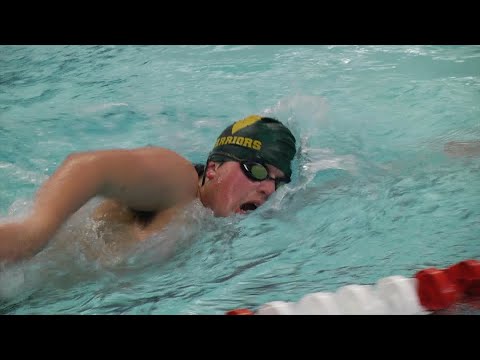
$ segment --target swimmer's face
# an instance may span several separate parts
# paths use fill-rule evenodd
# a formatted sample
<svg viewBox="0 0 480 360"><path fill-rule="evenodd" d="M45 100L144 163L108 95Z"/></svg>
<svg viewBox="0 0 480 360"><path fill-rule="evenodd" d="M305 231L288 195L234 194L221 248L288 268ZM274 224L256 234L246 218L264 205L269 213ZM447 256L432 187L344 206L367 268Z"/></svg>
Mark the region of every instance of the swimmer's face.
<svg viewBox="0 0 480 360"><path fill-rule="evenodd" d="M283 178L284 174L280 169L268 164L265 165L268 170L268 174L272 179L268 179L261 181L255 181L248 178L242 170L239 162L233 161L228 161L221 164L212 162L208 164L206 176L208 180L208 184L210 195L209 207L213 210L215 216L228 216L234 214L244 214L255 209L263 204L275 190L275 178Z"/></svg>

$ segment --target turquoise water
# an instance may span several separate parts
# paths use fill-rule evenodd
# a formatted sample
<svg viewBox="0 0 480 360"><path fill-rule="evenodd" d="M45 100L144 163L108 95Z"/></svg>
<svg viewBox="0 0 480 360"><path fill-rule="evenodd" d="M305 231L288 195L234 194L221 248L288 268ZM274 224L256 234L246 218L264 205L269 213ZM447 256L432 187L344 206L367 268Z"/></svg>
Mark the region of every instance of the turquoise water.
<svg viewBox="0 0 480 360"><path fill-rule="evenodd" d="M480 156L446 156L443 146L449 141L480 140L480 46L403 46L0 46L0 219L21 216L29 210L35 191L70 152L114 147L129 148L151 144L172 148L195 162L203 162L220 131L231 122L256 112L274 115L291 126L299 142L299 154L295 160L293 182L275 194L264 207L247 216L217 219L196 204L187 212L192 220L184 227L173 227L126 257L106 253L89 219L90 202L62 228L52 245L27 262L0 270L0 314L219 314L236 307L256 307L271 300L297 301L305 294L318 291L333 291L347 284L369 284L389 275L412 276L423 267L445 267L468 258L480 259ZM89 246L105 254L102 260L88 258Z"/></svg>

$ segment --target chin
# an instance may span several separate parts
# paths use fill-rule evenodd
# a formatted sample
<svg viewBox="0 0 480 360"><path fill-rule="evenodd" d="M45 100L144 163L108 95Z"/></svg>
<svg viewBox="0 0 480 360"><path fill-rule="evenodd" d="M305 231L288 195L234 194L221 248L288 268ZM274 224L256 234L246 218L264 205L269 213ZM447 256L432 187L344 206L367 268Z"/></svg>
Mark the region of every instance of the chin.
<svg viewBox="0 0 480 360"><path fill-rule="evenodd" d="M218 209L214 210L214 216L217 217L226 217L231 216L235 214L235 212L230 210L224 209Z"/></svg>

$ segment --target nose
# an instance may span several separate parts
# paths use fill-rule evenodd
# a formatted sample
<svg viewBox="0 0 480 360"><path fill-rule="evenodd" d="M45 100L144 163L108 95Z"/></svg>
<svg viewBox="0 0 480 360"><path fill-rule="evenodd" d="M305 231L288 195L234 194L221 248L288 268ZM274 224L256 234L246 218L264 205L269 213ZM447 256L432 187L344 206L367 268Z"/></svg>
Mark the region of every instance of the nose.
<svg viewBox="0 0 480 360"><path fill-rule="evenodd" d="M271 195L271 194L275 192L275 181L272 179L267 179L260 182L259 181L258 191L267 196L267 197Z"/></svg>

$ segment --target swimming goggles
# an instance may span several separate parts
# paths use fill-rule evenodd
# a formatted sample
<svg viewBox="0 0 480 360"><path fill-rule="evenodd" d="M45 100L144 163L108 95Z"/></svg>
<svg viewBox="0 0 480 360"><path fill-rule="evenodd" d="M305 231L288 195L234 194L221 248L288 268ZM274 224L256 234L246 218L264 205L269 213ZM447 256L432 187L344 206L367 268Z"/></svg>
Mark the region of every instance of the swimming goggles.
<svg viewBox="0 0 480 360"><path fill-rule="evenodd" d="M275 188L276 190L280 187L291 181L290 177L279 177L273 178L269 175L267 166L263 162L257 161L251 161L248 160L244 161L238 161L244 174L250 179L254 181L274 180L275 184Z"/></svg>
<svg viewBox="0 0 480 360"><path fill-rule="evenodd" d="M276 191L278 188L291 181L290 177L279 177L273 178L269 176L268 169L266 163L263 159L259 157L249 160L243 160L238 158L231 154L225 153L218 153L213 156L210 156L207 160L206 167L210 160L223 162L224 161L232 160L238 162L242 170L246 177L253 181L274 180L275 184ZM206 170L203 175L202 184L203 186L205 179Z"/></svg>

